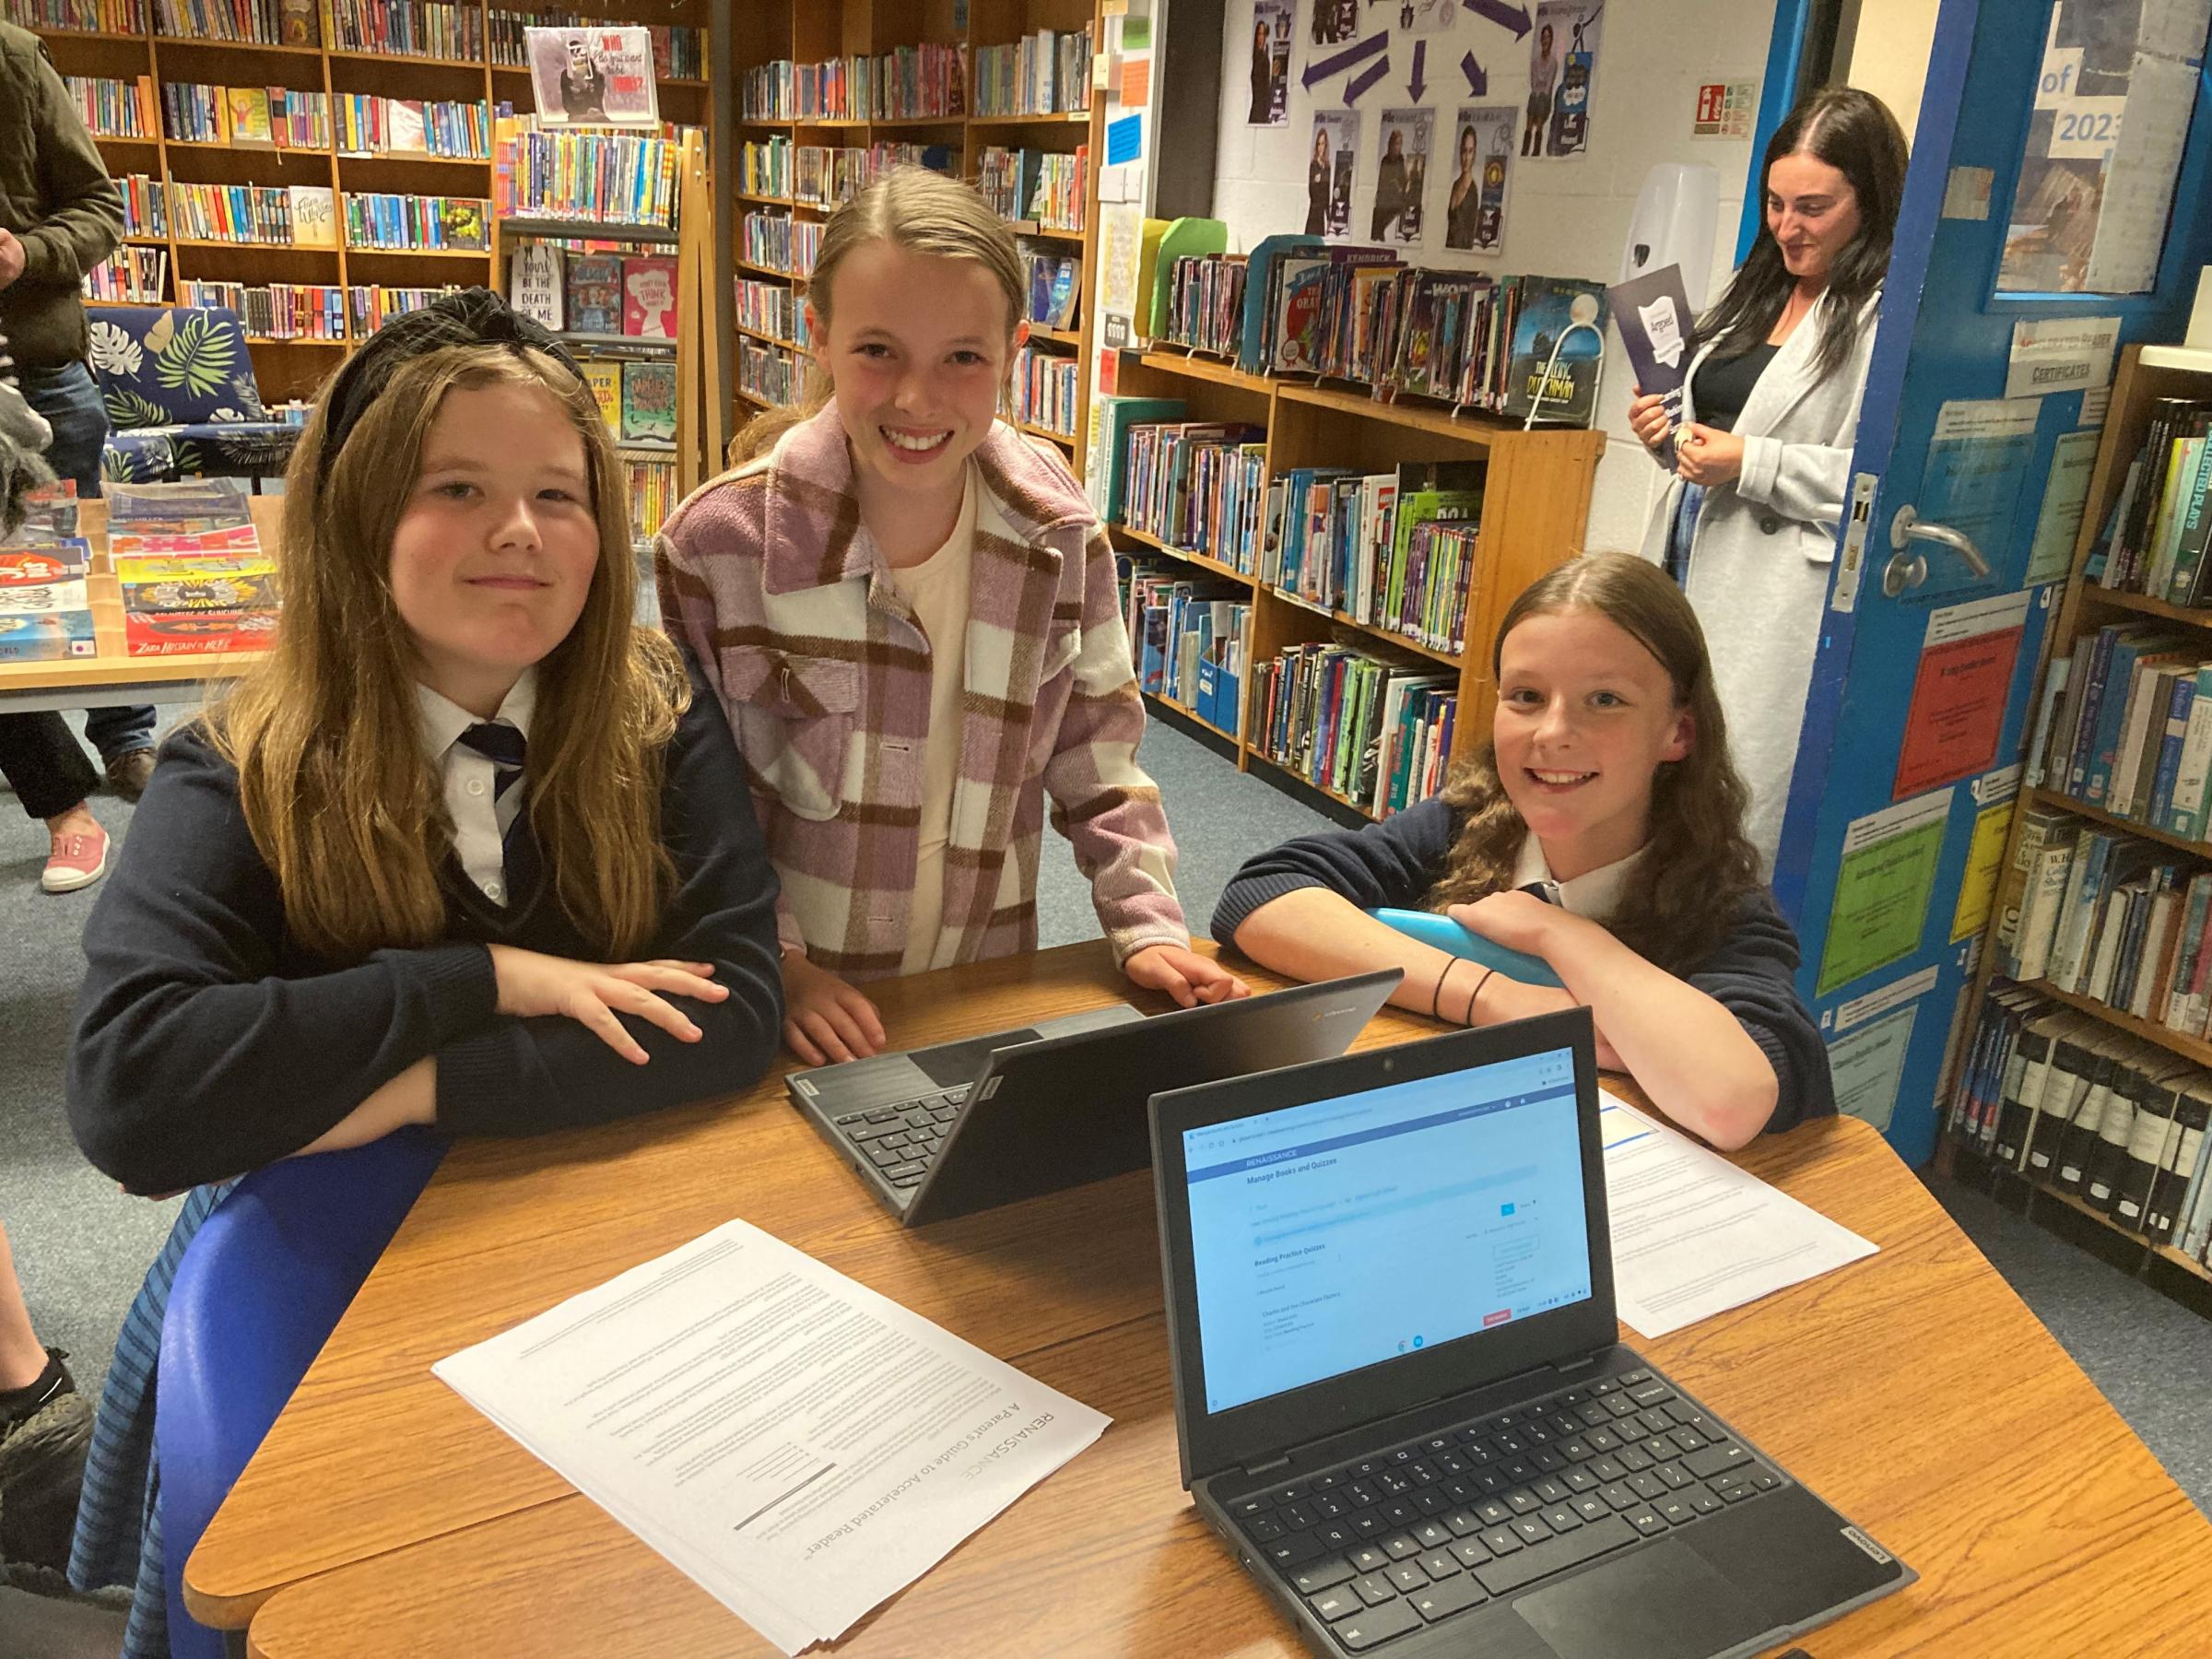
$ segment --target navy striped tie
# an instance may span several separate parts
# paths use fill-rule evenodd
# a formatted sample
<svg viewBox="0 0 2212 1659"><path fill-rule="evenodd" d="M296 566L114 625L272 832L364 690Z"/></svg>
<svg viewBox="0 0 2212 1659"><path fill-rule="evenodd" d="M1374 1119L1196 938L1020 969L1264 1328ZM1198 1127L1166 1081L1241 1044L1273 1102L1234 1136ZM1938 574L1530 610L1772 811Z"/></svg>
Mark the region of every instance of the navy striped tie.
<svg viewBox="0 0 2212 1659"><path fill-rule="evenodd" d="M524 735L514 726L495 723L479 723L470 726L460 735L459 741L491 761L495 768L494 801L499 801L523 774L526 750Z"/></svg>

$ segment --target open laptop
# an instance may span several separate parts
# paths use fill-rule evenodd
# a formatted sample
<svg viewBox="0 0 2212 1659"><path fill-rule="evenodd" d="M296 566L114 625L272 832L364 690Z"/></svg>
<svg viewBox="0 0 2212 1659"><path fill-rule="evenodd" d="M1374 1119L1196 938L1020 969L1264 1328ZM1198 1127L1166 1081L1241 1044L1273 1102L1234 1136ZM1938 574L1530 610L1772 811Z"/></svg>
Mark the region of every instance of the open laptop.
<svg viewBox="0 0 2212 1659"><path fill-rule="evenodd" d="M1702 1659L1755 1653L1914 1581L1916 1574L1637 1354L1618 1342L1590 1017L1574 1010L1154 1097L1151 1114L1182 1478L1200 1510L1319 1653L1525 1659Z"/></svg>
<svg viewBox="0 0 2212 1659"><path fill-rule="evenodd" d="M1343 1053L1403 977L1392 969L1148 1017L1125 1005L921 1050L879 1055L789 1074L791 1099L887 1205L914 1226L1142 1169L1151 1157L1146 1101L1155 1092Z"/></svg>

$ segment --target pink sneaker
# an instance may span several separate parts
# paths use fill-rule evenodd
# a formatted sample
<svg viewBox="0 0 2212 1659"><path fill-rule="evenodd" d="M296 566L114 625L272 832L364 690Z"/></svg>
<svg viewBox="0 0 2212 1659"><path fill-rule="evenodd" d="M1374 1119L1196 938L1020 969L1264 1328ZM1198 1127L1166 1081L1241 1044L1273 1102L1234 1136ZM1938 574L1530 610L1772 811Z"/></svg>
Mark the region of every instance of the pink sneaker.
<svg viewBox="0 0 2212 1659"><path fill-rule="evenodd" d="M99 880L106 871L110 837L97 826L88 833L80 831L65 834L55 839L53 849L41 875L41 887L49 893L64 893L80 889Z"/></svg>

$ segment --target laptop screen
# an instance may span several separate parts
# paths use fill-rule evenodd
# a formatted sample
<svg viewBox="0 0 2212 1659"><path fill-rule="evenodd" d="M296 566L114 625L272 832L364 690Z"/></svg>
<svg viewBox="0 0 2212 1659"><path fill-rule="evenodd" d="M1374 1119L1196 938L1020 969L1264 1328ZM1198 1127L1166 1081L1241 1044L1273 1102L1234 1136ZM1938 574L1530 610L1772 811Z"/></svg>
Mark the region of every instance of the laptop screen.
<svg viewBox="0 0 2212 1659"><path fill-rule="evenodd" d="M1221 1412L1593 1296L1573 1051L1565 1047L1186 1130L1182 1135L1206 1409Z"/></svg>

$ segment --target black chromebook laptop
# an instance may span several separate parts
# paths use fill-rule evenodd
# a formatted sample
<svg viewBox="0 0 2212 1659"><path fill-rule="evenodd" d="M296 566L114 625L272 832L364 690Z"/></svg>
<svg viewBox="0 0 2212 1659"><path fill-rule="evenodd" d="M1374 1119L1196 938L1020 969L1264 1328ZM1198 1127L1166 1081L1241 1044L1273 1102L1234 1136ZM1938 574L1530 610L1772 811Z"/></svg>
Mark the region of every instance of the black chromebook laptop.
<svg viewBox="0 0 2212 1659"><path fill-rule="evenodd" d="M914 1226L1142 1169L1151 1156L1146 1101L1157 1091L1342 1054L1403 977L1392 969L1148 1017L1126 1005L926 1049L873 1056L788 1075L792 1100L888 1206Z"/></svg>
<svg viewBox="0 0 2212 1659"><path fill-rule="evenodd" d="M1618 1340L1590 1017L1579 1009L1154 1097L1151 1112L1182 1478L1200 1510L1318 1652L1517 1659L1703 1659L1755 1653L1914 1581L1915 1573Z"/></svg>

